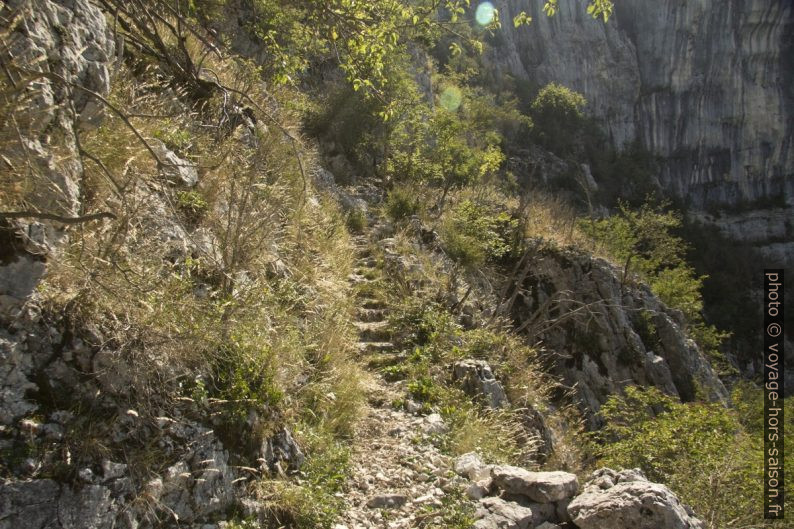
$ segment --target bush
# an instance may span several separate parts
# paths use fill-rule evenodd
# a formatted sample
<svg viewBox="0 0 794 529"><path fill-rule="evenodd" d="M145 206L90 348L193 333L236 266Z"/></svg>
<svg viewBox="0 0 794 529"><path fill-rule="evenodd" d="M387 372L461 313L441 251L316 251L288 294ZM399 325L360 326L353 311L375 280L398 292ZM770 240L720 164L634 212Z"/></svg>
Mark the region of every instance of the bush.
<svg viewBox="0 0 794 529"><path fill-rule="evenodd" d="M685 258L688 246L682 239L674 234L674 230L680 228L682 221L679 213L665 210L666 202L656 207L647 202L638 209L631 209L626 203L621 203L619 213L600 220L580 220L579 229L617 263L622 265L626 274L634 272L651 287L652 291L669 307L680 310L688 320L690 335L712 358L720 358L718 347L728 335L704 323L702 312L703 306L701 290L705 276L699 276Z"/></svg>
<svg viewBox="0 0 794 529"><path fill-rule="evenodd" d="M197 222L204 214L208 207L208 203L200 193L194 190L188 191L179 191L176 196L177 200L177 206L189 222Z"/></svg>
<svg viewBox="0 0 794 529"><path fill-rule="evenodd" d="M422 208L420 201L415 192L406 187L392 189L388 194L385 204L386 215L393 220L397 221L419 214Z"/></svg>
<svg viewBox="0 0 794 529"><path fill-rule="evenodd" d="M683 404L653 388L627 387L624 396L612 396L599 411L607 426L593 434L600 465L625 468L640 467L650 480L666 483L712 528L746 527L762 521L761 474L763 455L762 436L757 418L762 416L763 402L759 397L760 391L743 387L733 395L739 413L717 404L691 403ZM786 413L792 406L794 400L788 398Z"/></svg>
<svg viewBox="0 0 794 529"><path fill-rule="evenodd" d="M535 126L534 131L537 138L544 146L556 153L564 155L570 153L574 146L575 134L583 124L584 118L582 110L587 103L585 98L580 94L564 86L554 83L550 83L541 89L531 105L531 113Z"/></svg>
<svg viewBox="0 0 794 529"><path fill-rule="evenodd" d="M469 200L465 200L457 206L445 220L442 225L442 237L444 249L453 258L465 266L473 267L481 265L487 261L496 262L510 254L517 234L518 221L503 211L490 210Z"/></svg>
<svg viewBox="0 0 794 529"><path fill-rule="evenodd" d="M331 529L344 508L343 494L346 477L350 471L350 451L344 443L336 442L326 445L321 435L314 443L310 442L306 449L310 452L305 464L302 468L300 483L293 481L265 481L260 486L260 493L271 516L272 527L289 527L297 529L311 529L316 528Z"/></svg>
<svg viewBox="0 0 794 529"><path fill-rule="evenodd" d="M367 226L367 221L366 214L360 209L355 209L350 211L347 215L346 219L346 223L348 228L351 232L358 233L362 232Z"/></svg>

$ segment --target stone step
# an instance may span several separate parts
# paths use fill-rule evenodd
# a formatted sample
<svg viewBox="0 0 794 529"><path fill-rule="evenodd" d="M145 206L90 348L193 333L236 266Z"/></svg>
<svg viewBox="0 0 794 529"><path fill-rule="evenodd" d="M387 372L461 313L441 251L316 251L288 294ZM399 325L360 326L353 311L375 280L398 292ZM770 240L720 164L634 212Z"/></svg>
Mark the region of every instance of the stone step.
<svg viewBox="0 0 794 529"><path fill-rule="evenodd" d="M360 274L353 273L353 274L348 275L347 279L351 283L355 285L365 283L370 283L374 281L374 279L365 276Z"/></svg>
<svg viewBox="0 0 794 529"><path fill-rule="evenodd" d="M370 298L362 298L360 304L361 307L365 309L384 309L387 307L387 303L382 300Z"/></svg>
<svg viewBox="0 0 794 529"><path fill-rule="evenodd" d="M358 329L361 340L385 343L390 337L390 332L388 326L388 322L382 321L378 322L358 322L354 324Z"/></svg>
<svg viewBox="0 0 794 529"><path fill-rule="evenodd" d="M384 321L386 317L386 310L381 308L382 309L378 309L358 308L356 317L358 321L363 322L377 322Z"/></svg>
<svg viewBox="0 0 794 529"><path fill-rule="evenodd" d="M407 359L407 355L403 353L394 353L390 354L378 354L369 356L366 362L367 367L374 370L379 370L399 364L403 362Z"/></svg>
<svg viewBox="0 0 794 529"><path fill-rule="evenodd" d="M357 267L362 268L366 268L370 269L375 268L377 263L374 257L369 256L367 257L362 257L357 259L355 263Z"/></svg>
<svg viewBox="0 0 794 529"><path fill-rule="evenodd" d="M362 341L357 344L360 353L365 354L386 353L393 350L394 344L390 342L372 342Z"/></svg>
<svg viewBox="0 0 794 529"><path fill-rule="evenodd" d="M369 268L363 267L365 268L355 268L352 275L360 276L371 281L377 279L378 275L375 269Z"/></svg>

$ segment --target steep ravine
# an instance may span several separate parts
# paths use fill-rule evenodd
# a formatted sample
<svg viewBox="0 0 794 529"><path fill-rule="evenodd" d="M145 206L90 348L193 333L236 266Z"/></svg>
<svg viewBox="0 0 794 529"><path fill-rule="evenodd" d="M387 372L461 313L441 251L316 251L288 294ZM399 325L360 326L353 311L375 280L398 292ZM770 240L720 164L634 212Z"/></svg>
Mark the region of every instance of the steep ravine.
<svg viewBox="0 0 794 529"><path fill-rule="evenodd" d="M747 0L682 2L677 0L623 0L616 2L614 15L606 24L586 16L583 0L560 2L558 14L549 19L542 13L543 0L502 0L495 2L502 18L502 30L493 40L494 48L487 62L501 75L507 74L541 85L556 81L584 94L589 103L588 111L600 121L616 148L636 140L662 160L659 181L663 189L696 209L731 208L741 204L755 220L767 217L772 232L780 214L791 217L794 204L794 96L790 88L794 65L790 59L794 32L794 5L784 0ZM790 228L784 249L777 239L768 256L790 263L794 254ZM710 219L740 240L756 237L759 230L736 229L737 223ZM514 28L510 20L522 10L534 17L531 25Z"/></svg>

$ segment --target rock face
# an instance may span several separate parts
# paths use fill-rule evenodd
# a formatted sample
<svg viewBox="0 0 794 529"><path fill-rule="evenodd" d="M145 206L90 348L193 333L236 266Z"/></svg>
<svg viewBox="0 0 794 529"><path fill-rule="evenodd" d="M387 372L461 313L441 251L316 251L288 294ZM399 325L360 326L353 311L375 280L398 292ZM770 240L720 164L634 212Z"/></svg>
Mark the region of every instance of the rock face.
<svg viewBox="0 0 794 529"><path fill-rule="evenodd" d="M491 472L494 485L509 494L524 496L535 503L551 503L572 497L578 490L578 481L574 474L559 471L551 472L531 472L518 467L508 466L499 466L492 468Z"/></svg>
<svg viewBox="0 0 794 529"><path fill-rule="evenodd" d="M581 529L598 529L606 527L617 529L702 529L704 526L687 507L683 506L675 495L664 485L650 482L637 470L631 470L618 473L608 469L601 469L594 474L593 478L585 487L585 491L569 504L568 511L574 524Z"/></svg>
<svg viewBox="0 0 794 529"><path fill-rule="evenodd" d="M492 408L503 408L509 405L506 394L503 387L495 377L489 364L481 360L468 359L457 362L453 367L453 378L461 383L463 389L468 395L481 397L488 406Z"/></svg>
<svg viewBox="0 0 794 529"><path fill-rule="evenodd" d="M591 112L601 120L617 147L638 137L645 146L666 160L661 182L677 195L690 198L694 204L730 203L773 196L794 190L794 155L791 150L794 133L794 97L787 88L794 72L790 57L794 24L794 7L788 2L757 0L703 0L695 2L627 0L615 3L615 14L607 24L592 19L585 11L586 1L560 2L558 13L551 19L542 13L543 0L503 0L495 3L503 20L502 40L494 51L494 60L504 72L539 83L559 82L585 94ZM521 10L533 16L532 25L515 28L508 21Z"/></svg>
<svg viewBox="0 0 794 529"><path fill-rule="evenodd" d="M502 18L502 28L490 60L500 76L506 73L542 85L556 81L584 94L591 114L600 120L616 147L636 140L663 160L659 180L665 190L699 208L756 203L756 217L764 218L770 201L783 208L790 219L794 214L794 93L789 88L794 77L794 64L790 59L794 46L794 6L791 2L759 0L700 0L696 2L628 0L615 2L615 14L606 24L592 19L585 11L586 0L559 2L559 12L550 19L542 12L543 0L502 0L494 2ZM533 17L532 25L514 28L511 19L523 10ZM769 256L781 256L778 247ZM774 229L775 219L770 218L770 229ZM789 259L794 248L786 249Z"/></svg>
<svg viewBox="0 0 794 529"><path fill-rule="evenodd" d="M619 393L625 385L654 386L687 402L702 394L711 400L728 402L726 390L706 359L692 340L688 339L684 331L682 314L665 307L644 285L634 286L630 278L622 280L622 272L604 260L569 250L546 249L537 251L534 264L523 285L526 293L513 307L513 316L519 326L524 326L531 340L541 340L557 373L567 386L576 388L581 407L589 419L591 428L598 426L595 414L610 395Z"/></svg>
<svg viewBox="0 0 794 529"><path fill-rule="evenodd" d="M93 4L85 0L11 0L2 7L2 26L12 22L13 26L1 28L9 31L5 55L13 58L13 66L51 74L56 77L40 77L25 87L25 104L14 112L18 130L8 136L15 139L3 143L0 152L13 167L31 167L33 189L23 197L32 209L67 217L75 215L79 209L82 168L75 135L77 130L96 126L101 119L103 110L101 103L87 92L73 87L78 85L102 95L108 94L110 81L108 66L115 48L111 30L107 27L103 13ZM57 250L64 238L63 230L55 223L24 219L17 222L18 241L3 251L0 263L0 293L6 306L30 294L44 272L43 257Z"/></svg>

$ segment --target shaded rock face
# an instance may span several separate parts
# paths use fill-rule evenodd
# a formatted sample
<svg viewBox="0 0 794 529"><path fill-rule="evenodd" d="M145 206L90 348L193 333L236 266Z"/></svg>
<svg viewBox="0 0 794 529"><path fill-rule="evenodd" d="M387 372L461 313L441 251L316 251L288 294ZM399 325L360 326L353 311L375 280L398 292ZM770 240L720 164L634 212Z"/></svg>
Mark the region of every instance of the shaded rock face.
<svg viewBox="0 0 794 529"><path fill-rule="evenodd" d="M82 168L75 131L96 126L102 118L103 109L100 102L85 91L73 88L71 83L106 96L110 86L109 64L115 49L113 36L100 9L86 0L11 0L3 5L0 28L9 32L3 54L13 58L13 65L54 75L58 78L40 77L23 89L28 103L15 113L16 128L10 136L15 139L0 145L0 153L16 167L30 167L33 180L29 183L33 189L24 198L33 209L57 215L72 216L79 211ZM56 223L21 220L14 225L19 243L3 250L0 260L0 294L5 306L30 294L44 272L43 259L58 249L65 239L64 231Z"/></svg>
<svg viewBox="0 0 794 529"><path fill-rule="evenodd" d="M587 111L601 122L616 148L635 140L661 159L659 185L697 210L743 206L749 210L741 219L710 219L726 234L743 242L754 234L779 231L780 218L794 218L794 92L790 88L794 79L794 3L780 0L704 0L681 2L677 0L623 0L615 3L615 14L606 24L592 19L585 11L586 0L559 2L559 12L550 19L541 11L545 0L502 0L495 2L503 22L488 64L495 65L495 83L505 73L541 86L555 81L583 93L588 101ZM773 238L753 242L772 263L791 264L794 248L790 232L786 239ZM522 10L534 17L530 27L514 28L510 19Z"/></svg>
<svg viewBox="0 0 794 529"><path fill-rule="evenodd" d="M695 212L690 215L693 219L708 225L715 225L724 236L734 241L741 242L758 249L762 256L769 266L778 265L784 267L789 263L794 263L794 212L791 207L773 207L766 209L754 209L746 211L720 211L717 215L704 212Z"/></svg>
<svg viewBox="0 0 794 529"><path fill-rule="evenodd" d="M558 14L550 19L542 13L543 0L503 0L495 3L503 19L502 35L493 52L493 62L503 72L541 84L557 81L586 95L591 113L601 120L616 147L636 139L666 161L660 178L664 187L697 205L734 203L794 192L794 155L791 151L794 128L794 97L787 88L794 72L794 66L789 59L794 28L794 7L790 2L759 0L700 0L695 2L627 0L615 3L615 14L607 24L592 19L585 11L586 0L560 2ZM509 21L522 10L534 17L531 26L515 28Z"/></svg>
<svg viewBox="0 0 794 529"><path fill-rule="evenodd" d="M666 307L644 285L634 286L630 279L622 281L622 272L604 260L567 250L542 249L537 252L534 265L524 283L525 293L513 307L513 316L518 325L525 328L530 341L540 341L547 352L553 371L562 378L565 385L576 389L580 405L592 427L599 427L595 415L610 395L617 394L627 385L654 386L666 393L689 401L701 396L717 401L728 402L726 389L694 342L685 336L682 314Z"/></svg>

